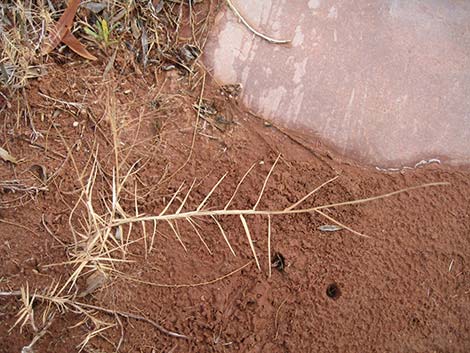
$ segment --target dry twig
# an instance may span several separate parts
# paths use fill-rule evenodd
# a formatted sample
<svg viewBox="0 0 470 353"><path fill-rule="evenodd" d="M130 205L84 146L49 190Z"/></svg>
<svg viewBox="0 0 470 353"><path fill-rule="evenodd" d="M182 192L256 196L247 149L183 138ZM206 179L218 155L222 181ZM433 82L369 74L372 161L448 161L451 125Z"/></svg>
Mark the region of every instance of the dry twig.
<svg viewBox="0 0 470 353"><path fill-rule="evenodd" d="M261 38L269 42L269 43L278 44L284 44L292 42L290 41L292 40L277 39L273 38L262 33L252 27L240 13L237 9L233 4L231 0L226 0L227 4L231 10L232 10L235 15L252 33Z"/></svg>

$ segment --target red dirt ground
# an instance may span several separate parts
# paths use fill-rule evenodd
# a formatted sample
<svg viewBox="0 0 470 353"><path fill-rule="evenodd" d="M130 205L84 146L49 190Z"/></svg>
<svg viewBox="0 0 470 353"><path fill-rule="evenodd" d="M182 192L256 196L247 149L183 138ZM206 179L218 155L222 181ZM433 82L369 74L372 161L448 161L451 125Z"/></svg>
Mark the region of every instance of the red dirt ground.
<svg viewBox="0 0 470 353"><path fill-rule="evenodd" d="M91 340L84 352L114 352L122 336L121 352L470 352L470 170L436 165L395 173L384 173L354 163L324 148L320 141L306 142L245 112L237 103L222 96L214 83L208 82L204 95L224 118L214 122L201 120L192 155L187 165L196 113L193 107L200 93L189 91L177 70L143 76L132 73L131 67L106 81L101 78L105 64L50 65L47 78L30 82L27 93L35 128L44 135L31 145L29 121L23 117L17 122L17 106L23 97L9 101L11 107L2 113L2 146L23 162L16 166L0 161L0 180L21 180L27 185L40 185L37 166L45 166L48 176L58 171L45 190L32 194L2 190L0 216L0 291L15 291L28 283L31 292L40 292L54 281L66 279L74 269L70 265L45 267L68 260L66 249L46 230L44 223L58 239L68 245L73 241L68 217L80 194L77 175L63 142L68 142L79 171L84 170L97 145L103 175L96 180L96 192L109 199L113 156L105 110L114 100L120 128L122 154L129 152L128 166L140 159L140 168L122 205L132 214L134 207L133 186L137 184L139 213L158 214L182 181L198 180L187 208L197 206L224 172L229 174L212 197L208 207L222 207L231 196L239 180L253 163L258 163L241 188L232 206L239 208L254 206L266 175L279 153L283 154L269 182L258 209L283 209L338 173L340 177L313 196L308 206L373 196L424 183L444 181L451 185L423 188L361 205L338 207L328 214L371 238L364 238L344 230L323 234L317 228L329 222L313 214L272 216L272 251L285 257L285 268L267 277L267 218L247 217L263 271L257 269L238 217L220 218L237 255L233 256L214 224L201 219L202 233L214 254L210 255L191 229L182 224L180 229L187 253L167 228L159 226L154 250L146 257L142 240L129 246L127 259L135 262L116 265L126 276L113 276L104 286L80 300L86 303L145 316L174 331L190 336L190 341L167 336L144 321L122 318L119 324ZM90 321L78 326L84 317L69 311L55 317L46 334L34 346L34 352L72 352L93 326ZM0 297L0 352L18 352L35 337L31 325L12 328L22 301L15 297ZM66 101L84 103L84 107L65 106L43 95ZM99 313L99 318L116 324L115 316ZM38 302L35 308L38 323L44 303ZM142 228L135 226L132 239L142 236ZM328 294L326 289L334 283L338 289ZM171 287L146 284L138 281L166 284ZM70 221L80 227L78 216ZM171 288L175 284L192 284ZM181 166L181 171L169 178Z"/></svg>

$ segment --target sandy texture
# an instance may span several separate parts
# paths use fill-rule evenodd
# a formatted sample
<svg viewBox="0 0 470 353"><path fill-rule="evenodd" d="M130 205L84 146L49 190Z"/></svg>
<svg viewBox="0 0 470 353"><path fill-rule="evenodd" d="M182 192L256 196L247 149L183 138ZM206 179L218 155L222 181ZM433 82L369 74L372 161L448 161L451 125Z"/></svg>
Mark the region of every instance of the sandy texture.
<svg viewBox="0 0 470 353"><path fill-rule="evenodd" d="M179 96L172 93L185 88L176 71L159 74L159 85L151 73L142 79L125 70L113 86L101 80L98 66L53 66L47 80L34 81L29 89L30 104L36 117L36 129L45 134L31 146L28 125L21 121L18 128L12 109L2 117L2 141L11 154L24 161L16 167L0 162L0 180L21 180L28 185L40 185L36 165L44 166L49 174L57 173L45 190L32 195L2 190L0 217L0 290L16 290L28 283L31 291L41 292L54 281L63 280L73 271L72 265L45 266L67 261L70 249L61 245L73 242L68 217L81 192L76 174L63 142L68 142L79 172L88 170L91 153L99 146L98 158L103 172L95 184L98 212L100 196L110 199L113 153L104 112L111 96L115 100L123 152L129 152L128 165L140 160L140 168L121 203L128 212L134 212L133 186L137 186L139 213L157 214L183 181L197 180L186 208L197 206L224 172L229 173L209 202L208 207L224 207L244 173L255 162L256 166L240 189L232 207L253 207L264 180L279 152L282 156L268 183L258 209L283 209L334 175L342 175L312 197L307 206L367 197L429 182L446 181L451 185L417 190L361 205L338 207L327 214L371 238L364 238L343 230L331 233L320 232L317 227L331 223L313 214L272 217L272 253L281 253L286 263L282 272L275 268L268 279L267 218L247 217L262 269L258 272L238 217L220 217L237 257L233 257L213 221L197 220L212 256L187 224L179 223L186 253L167 225L159 225L153 251L145 255L141 226L134 227L126 259L134 261L115 265L125 276L113 274L105 284L80 300L86 303L145 316L172 330L191 336L190 341L169 337L145 322L120 317L120 326L113 315L98 313L98 317L116 325L91 340L84 352L114 352L122 336L121 352L466 352L470 351L469 253L470 177L468 170L432 165L399 173L385 173L360 166L324 148L320 141L306 142L292 133L282 131L249 114L208 82L204 96L224 119L201 120L191 160L184 165L190 149L195 116L194 103L196 95ZM56 317L44 337L34 346L34 352L71 352L93 327L91 323L74 328L84 317L70 312ZM10 331L21 303L18 298L0 297L0 352L18 352L35 337L30 324ZM86 104L86 110L66 107L39 94ZM38 302L35 308L38 326L44 304ZM154 283L188 285L175 288L160 287ZM82 209L70 221L78 228ZM185 166L174 177L168 178L181 165ZM7 134L13 126L19 134ZM139 141L132 150L125 149ZM83 290L84 280L77 285Z"/></svg>

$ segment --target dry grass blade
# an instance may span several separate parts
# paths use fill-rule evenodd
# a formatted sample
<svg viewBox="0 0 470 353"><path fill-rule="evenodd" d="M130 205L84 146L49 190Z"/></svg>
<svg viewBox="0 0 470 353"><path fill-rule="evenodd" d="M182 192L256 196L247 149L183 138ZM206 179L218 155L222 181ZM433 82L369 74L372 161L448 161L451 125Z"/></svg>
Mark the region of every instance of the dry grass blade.
<svg viewBox="0 0 470 353"><path fill-rule="evenodd" d="M254 245L250 232L249 228L246 221L244 217L240 214L239 216L243 225L249 244L254 258L257 265L259 271L261 271L261 268L259 263Z"/></svg>
<svg viewBox="0 0 470 353"><path fill-rule="evenodd" d="M253 210L255 210L259 204L263 195L268 181L279 159L281 155L279 154L272 166L267 175L263 184L260 194L256 203L253 208Z"/></svg>
<svg viewBox="0 0 470 353"><path fill-rule="evenodd" d="M196 182L196 179L194 179L193 182L190 187L188 191L185 196L185 197L181 203L181 204L176 213L177 214L181 212L188 199L191 192Z"/></svg>
<svg viewBox="0 0 470 353"><path fill-rule="evenodd" d="M255 167L256 163L253 163L252 165L243 176L240 180L232 196L224 208L224 210L227 210L229 206L235 197L240 187L244 181L246 177L247 177L254 167Z"/></svg>
<svg viewBox="0 0 470 353"><path fill-rule="evenodd" d="M269 215L267 216L268 220L268 250L267 248L268 254L268 277L271 277L271 263L272 265L271 258L271 216Z"/></svg>
<svg viewBox="0 0 470 353"><path fill-rule="evenodd" d="M3 219L0 219L0 223L2 223L18 227L23 229L29 232L39 238L41 238L41 237L38 233L31 229L21 224Z"/></svg>
<svg viewBox="0 0 470 353"><path fill-rule="evenodd" d="M388 198L396 195L415 190L428 187L441 186L448 186L451 184L447 182L435 182L433 183L428 183L410 187L384 194L366 198L343 202L330 204L325 205L316 207L315 210L319 210L324 209L338 207L340 206L353 205L370 202L376 200Z"/></svg>
<svg viewBox="0 0 470 353"><path fill-rule="evenodd" d="M101 327L99 327L88 333L82 341L78 346L77 348L79 349L78 352L80 353L89 343L91 339L95 337L99 337L101 333L115 326L115 324L106 324Z"/></svg>
<svg viewBox="0 0 470 353"><path fill-rule="evenodd" d="M152 250L154 245L155 238L157 231L157 222L155 221L153 221L153 229L151 241L149 249L149 254Z"/></svg>
<svg viewBox="0 0 470 353"><path fill-rule="evenodd" d="M213 219L219 228L220 231L231 252L234 255L232 256L236 256L236 255L227 237L223 228L220 223L215 216L212 216Z"/></svg>
<svg viewBox="0 0 470 353"><path fill-rule="evenodd" d="M190 150L188 156L181 166L176 169L171 175L164 179L161 183L166 182L172 178L182 170L187 164L190 161L193 154L199 123L201 116L201 107L204 93L205 89L206 75L206 71L203 71L201 89L198 101L198 105L199 107L197 111L195 124L194 127L192 137Z"/></svg>
<svg viewBox="0 0 470 353"><path fill-rule="evenodd" d="M226 172L217 182L214 186L206 196L199 206L198 206L196 210L198 211L202 210L204 206L207 202L213 193L226 176L227 174Z"/></svg>
<svg viewBox="0 0 470 353"><path fill-rule="evenodd" d="M143 234L144 242L145 257L147 257L148 251L148 245L146 227L145 222L141 222ZM135 183L134 186L134 202L135 216L137 217L139 216L138 201L137 183ZM125 211L122 211L122 215L124 212Z"/></svg>
<svg viewBox="0 0 470 353"><path fill-rule="evenodd" d="M370 238L370 236L368 236L359 232L358 232L351 228L338 221L332 217L319 210L315 210L315 212L329 220L334 223L340 227L345 229L359 236L367 238Z"/></svg>
<svg viewBox="0 0 470 353"><path fill-rule="evenodd" d="M43 327L33 338L29 345L23 347L21 352L24 353L34 353L33 347L47 332L52 323L55 316L55 314L52 314L48 319L48 320Z"/></svg>
<svg viewBox="0 0 470 353"><path fill-rule="evenodd" d="M175 199L178 195L182 188L184 184L184 181L179 187L165 207L162 211L161 210L160 216L163 216L168 210Z"/></svg>
<svg viewBox="0 0 470 353"><path fill-rule="evenodd" d="M194 223L194 222L191 218L187 218L188 223L191 225L201 241L211 256L213 254L211 250L208 246L204 239L197 228L197 227Z"/></svg>
<svg viewBox="0 0 470 353"><path fill-rule="evenodd" d="M18 318L10 329L10 331L19 324L21 323L20 328L20 332L25 325L29 320L34 331L38 331L34 322L34 315L33 306L35 297L33 294L31 297L29 290L29 286L27 283L26 288L21 288L20 292L22 303L23 301L23 306L18 313Z"/></svg>
<svg viewBox="0 0 470 353"><path fill-rule="evenodd" d="M287 208L284 210L288 211L294 209L311 196L317 192L325 186L330 183L334 181L338 178L339 178L339 175L336 176L323 183L319 186L306 195L298 201Z"/></svg>
<svg viewBox="0 0 470 353"><path fill-rule="evenodd" d="M179 234L179 233L171 221L167 221L167 222L174 233L177 239L180 243L185 251L186 252L188 251Z"/></svg>
<svg viewBox="0 0 470 353"><path fill-rule="evenodd" d="M236 269L228 273L214 279L197 283L175 284L165 284L146 281L140 279L127 276L125 278L135 282L162 288L190 288L210 285L216 283L225 279L241 271L250 265L253 261L250 261Z"/></svg>

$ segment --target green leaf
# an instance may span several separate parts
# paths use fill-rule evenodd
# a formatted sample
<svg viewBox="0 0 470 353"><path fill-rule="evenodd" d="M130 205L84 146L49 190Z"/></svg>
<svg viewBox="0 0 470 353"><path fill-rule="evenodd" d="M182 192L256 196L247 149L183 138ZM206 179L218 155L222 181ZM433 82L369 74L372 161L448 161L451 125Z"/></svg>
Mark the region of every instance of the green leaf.
<svg viewBox="0 0 470 353"><path fill-rule="evenodd" d="M89 27L84 27L84 29L85 33L93 37L98 40L99 40L100 36Z"/></svg>

